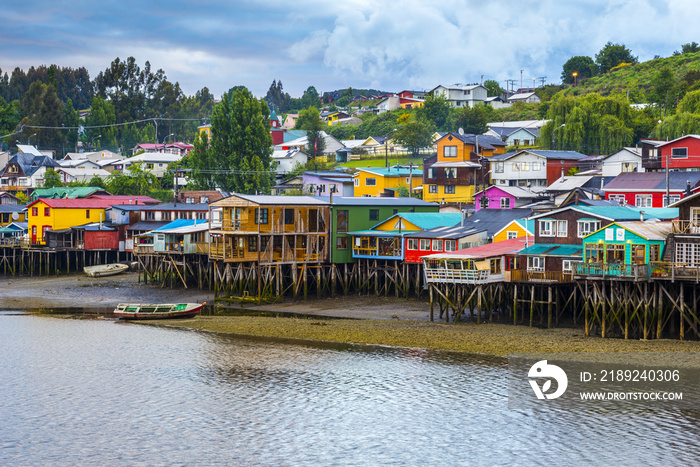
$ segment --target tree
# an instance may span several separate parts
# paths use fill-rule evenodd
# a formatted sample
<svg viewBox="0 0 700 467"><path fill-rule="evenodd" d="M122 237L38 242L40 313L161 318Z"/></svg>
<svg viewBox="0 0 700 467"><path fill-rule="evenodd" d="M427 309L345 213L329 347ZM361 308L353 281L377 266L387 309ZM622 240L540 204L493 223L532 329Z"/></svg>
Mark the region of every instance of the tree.
<svg viewBox="0 0 700 467"><path fill-rule="evenodd" d="M694 42L684 44L682 45L681 52L682 54L693 53L700 51L700 45L697 43L693 41Z"/></svg>
<svg viewBox="0 0 700 467"><path fill-rule="evenodd" d="M86 118L86 126L97 127L101 128L91 128L86 131L85 136L85 143L92 146L94 140L100 142L102 146L105 146L117 149L116 134L115 128L108 126L116 123L115 109L111 102L97 96L93 98L90 114Z"/></svg>
<svg viewBox="0 0 700 467"><path fill-rule="evenodd" d="M211 126L211 140L197 139L191 158L194 179L199 187L206 189L220 188L227 191L247 193L268 193L272 183L271 161L272 147L272 140L269 129L269 109L264 100L255 99L246 87L237 87L223 95L220 102L214 107Z"/></svg>
<svg viewBox="0 0 700 467"><path fill-rule="evenodd" d="M424 101L423 105L416 110L416 114L418 118L433 124L437 131L449 131L449 120L452 109L452 105L450 103L445 97L440 95L438 96L428 95Z"/></svg>
<svg viewBox="0 0 700 467"><path fill-rule="evenodd" d="M598 74L598 68L595 62L589 56L576 56L569 59L563 66L561 77L562 82L566 84L573 84L578 80L595 76ZM576 78L572 73L577 73Z"/></svg>
<svg viewBox="0 0 700 467"><path fill-rule="evenodd" d="M487 124L488 120L485 110L482 105L478 105L473 108L466 107L457 109L454 115L454 121L453 128L462 128L465 133L479 135L484 133L489 130Z"/></svg>
<svg viewBox="0 0 700 467"><path fill-rule="evenodd" d="M320 114L319 110L315 107L310 107L307 109L300 111L295 123L295 129L306 130L312 129L317 127L321 121Z"/></svg>
<svg viewBox="0 0 700 467"><path fill-rule="evenodd" d="M62 187L63 185L60 176L53 168L50 167L45 170L43 188L47 188Z"/></svg>
<svg viewBox="0 0 700 467"><path fill-rule="evenodd" d="M319 103L320 98L318 92L314 86L309 86L303 94L301 100L301 104L302 108L317 107Z"/></svg>
<svg viewBox="0 0 700 467"><path fill-rule="evenodd" d="M291 98L288 94L284 92L282 82L273 80L273 81L264 99L269 108L281 113L289 110Z"/></svg>
<svg viewBox="0 0 700 467"><path fill-rule="evenodd" d="M621 44L615 44L608 42L596 55L596 64L598 65L599 73L603 74L615 67L623 63L637 63L638 59L632 55L631 51Z"/></svg>
<svg viewBox="0 0 700 467"><path fill-rule="evenodd" d="M393 135L392 139L412 152L413 157L416 157L420 151L420 149L432 147L433 142L432 137L434 132L432 126L426 122L412 119L407 122L402 124Z"/></svg>
<svg viewBox="0 0 700 467"><path fill-rule="evenodd" d="M486 80L483 85L487 90L487 94L489 97L500 96L505 92L500 86L498 81L492 80Z"/></svg>
<svg viewBox="0 0 700 467"><path fill-rule="evenodd" d="M324 124L320 117L318 110L313 107L300 112L300 119L303 119L304 129L306 130L307 142L306 151L314 160L324 155L325 147L325 142L323 132Z"/></svg>
<svg viewBox="0 0 700 467"><path fill-rule="evenodd" d="M648 97L651 102L655 103L664 108L664 113L667 112L668 99L674 87L674 75L671 69L667 66L663 66L660 70L657 71L652 81L652 85Z"/></svg>

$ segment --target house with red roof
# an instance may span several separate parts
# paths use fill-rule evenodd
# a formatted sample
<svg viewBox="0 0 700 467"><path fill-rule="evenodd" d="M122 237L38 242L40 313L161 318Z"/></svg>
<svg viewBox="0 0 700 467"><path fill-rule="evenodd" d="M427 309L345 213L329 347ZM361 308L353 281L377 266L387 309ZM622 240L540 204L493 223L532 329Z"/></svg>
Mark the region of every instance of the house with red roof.
<svg viewBox="0 0 700 467"><path fill-rule="evenodd" d="M700 172L687 172L671 171L667 176L666 172L626 172L620 174L604 186L605 199L618 202L622 205L626 204L642 208L659 207L666 207L700 190ZM667 200L667 191L671 201Z"/></svg>
<svg viewBox="0 0 700 467"><path fill-rule="evenodd" d="M87 199L83 198L73 199L47 199L41 198L27 205L28 215L28 228L32 245L44 245L46 232L66 229L87 224L105 222L109 219L107 211L111 209L111 205L116 204L114 200L104 199Z"/></svg>

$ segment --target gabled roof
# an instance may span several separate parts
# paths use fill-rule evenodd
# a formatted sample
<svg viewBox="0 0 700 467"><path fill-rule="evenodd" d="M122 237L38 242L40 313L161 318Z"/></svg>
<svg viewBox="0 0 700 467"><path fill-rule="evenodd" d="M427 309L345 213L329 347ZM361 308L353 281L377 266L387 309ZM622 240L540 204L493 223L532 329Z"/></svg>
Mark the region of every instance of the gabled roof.
<svg viewBox="0 0 700 467"><path fill-rule="evenodd" d="M658 145L660 147L671 145L681 140L689 138L698 139L700 139L700 135L690 134L688 134L675 139L670 141L665 141ZM647 141L646 142L650 143L653 141Z"/></svg>
<svg viewBox="0 0 700 467"><path fill-rule="evenodd" d="M529 217L532 213L532 209L518 208L512 209L481 209L465 219L462 223L465 227L470 226L481 229L486 229L490 238L504 227L514 220Z"/></svg>
<svg viewBox="0 0 700 467"><path fill-rule="evenodd" d="M450 132L445 134L435 142L437 142L445 138L450 139L456 138L466 144L469 144L474 146L478 145L480 149L495 150L495 146L506 146L506 144L499 138L488 135L465 134L461 135L458 133L454 133Z"/></svg>
<svg viewBox="0 0 700 467"><path fill-rule="evenodd" d="M616 177L604 186L603 190L607 192L618 191L638 191L642 192L657 191L666 191L666 172L623 172ZM686 190L689 181L692 191L700 184L700 172L669 172L669 187L670 191L678 192Z"/></svg>
<svg viewBox="0 0 700 467"><path fill-rule="evenodd" d="M43 155L35 146L31 145L24 145L18 144L17 146L19 153L28 154L38 156L43 156Z"/></svg>
<svg viewBox="0 0 700 467"><path fill-rule="evenodd" d="M640 220L642 215L641 212L644 211L644 219L649 220L655 219L662 220L670 220L678 217L678 210L674 208L639 208L631 206L598 206L576 205L570 205L563 208L533 216L532 219L537 219L549 217L553 215L567 210L571 210L611 221L629 221Z"/></svg>
<svg viewBox="0 0 700 467"><path fill-rule="evenodd" d="M141 211L209 211L209 203L162 203L158 204L145 206L141 207Z"/></svg>
<svg viewBox="0 0 700 467"><path fill-rule="evenodd" d="M389 168L377 167L368 167L366 168L358 167L354 170L369 172L376 175L384 177L396 177L409 176L411 173L411 170L407 168L394 166ZM413 170L412 173L415 176L422 176L422 172L420 168L416 166Z"/></svg>
<svg viewBox="0 0 700 467"><path fill-rule="evenodd" d="M155 229L153 232L175 234L185 234L209 230L209 221L200 220L178 219Z"/></svg>
<svg viewBox="0 0 700 467"><path fill-rule="evenodd" d="M396 225L395 230L402 230L406 228L403 221L406 221L422 230L429 230L437 227L454 226L462 219L462 213L412 213L398 213L372 227L373 229L383 224Z"/></svg>
<svg viewBox="0 0 700 467"><path fill-rule="evenodd" d="M540 198L544 196L541 191L535 191L529 190L525 188L517 186L508 186L492 185L485 189L475 193L474 195L495 190L500 190L516 198L524 199L531 199Z"/></svg>
<svg viewBox="0 0 700 467"><path fill-rule="evenodd" d="M15 164L19 165L24 175L28 177L35 173L40 167L59 167L58 163L51 158L43 155L38 156L36 155L23 153L19 153L9 158L7 165Z"/></svg>
<svg viewBox="0 0 700 467"><path fill-rule="evenodd" d="M110 201L114 204L138 204L145 205L160 204L160 201L149 196L141 195L115 195L107 194L109 195L99 194L91 194L88 198L95 199L101 199Z"/></svg>
<svg viewBox="0 0 700 467"><path fill-rule="evenodd" d="M650 222L635 221L631 222L615 222L592 233L583 238L589 237L614 225L621 227L628 231L641 237L647 240L660 241L666 241L667 238L672 231L672 222Z"/></svg>
<svg viewBox="0 0 700 467"><path fill-rule="evenodd" d="M334 196L331 201L328 197L314 197L317 199L326 201L335 206L369 206L373 207L380 206L398 207L402 206L413 207L417 206L421 207L426 206L437 206L439 204L409 197L346 197Z"/></svg>
<svg viewBox="0 0 700 467"><path fill-rule="evenodd" d="M52 208L83 209L105 209L110 208L114 201L101 199L88 199L84 198L72 199L49 199L41 198L27 205L28 208L31 207L35 204L41 202Z"/></svg>
<svg viewBox="0 0 700 467"><path fill-rule="evenodd" d="M264 195L249 195L236 193L231 195L229 198L225 198L209 204L214 207L224 206L228 206L231 197L237 197L255 204L262 205L285 205L289 206L306 205L321 205L319 206L329 205L328 201L321 198L308 196Z"/></svg>
<svg viewBox="0 0 700 467"><path fill-rule="evenodd" d="M442 226L418 232L414 232L406 235L406 237L432 238L443 239L460 239L477 233L487 231L483 228L476 228L472 226L463 227L459 224L451 226Z"/></svg>
<svg viewBox="0 0 700 467"><path fill-rule="evenodd" d="M526 232L530 236L534 236L535 230L535 223L534 219L515 219L507 224L493 235L495 236L501 233L509 228L512 224L516 224ZM495 243L500 243L499 241Z"/></svg>

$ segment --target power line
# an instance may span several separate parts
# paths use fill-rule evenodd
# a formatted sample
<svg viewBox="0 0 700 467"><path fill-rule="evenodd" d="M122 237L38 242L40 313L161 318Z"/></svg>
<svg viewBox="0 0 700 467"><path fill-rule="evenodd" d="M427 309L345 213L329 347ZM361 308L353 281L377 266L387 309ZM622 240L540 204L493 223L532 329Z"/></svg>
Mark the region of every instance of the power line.
<svg viewBox="0 0 700 467"><path fill-rule="evenodd" d="M123 126L154 121L154 120L161 121L192 121L201 122L201 119L182 119L170 118L157 117L151 118L127 122L104 125L98 125L86 126L84 125L67 127L65 126L57 127L45 126L41 126L29 124L22 124L19 131L12 134L21 133L23 128L41 129L60 130L67 130L90 129L107 128Z"/></svg>

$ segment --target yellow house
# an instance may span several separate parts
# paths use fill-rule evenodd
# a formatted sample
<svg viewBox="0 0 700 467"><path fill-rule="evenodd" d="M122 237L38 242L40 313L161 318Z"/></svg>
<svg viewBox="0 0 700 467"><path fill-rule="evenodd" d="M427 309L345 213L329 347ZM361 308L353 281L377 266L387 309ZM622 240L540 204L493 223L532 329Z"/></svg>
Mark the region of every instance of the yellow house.
<svg viewBox="0 0 700 467"><path fill-rule="evenodd" d="M517 219L512 221L493 236L493 243L514 238L526 237L527 236L534 238L535 220Z"/></svg>
<svg viewBox="0 0 700 467"><path fill-rule="evenodd" d="M32 244L45 244L44 234L48 230L59 230L96 222L107 221L106 211L116 201L100 199L46 199L40 198L27 206L28 212L28 227Z"/></svg>
<svg viewBox="0 0 700 467"><path fill-rule="evenodd" d="M437 155L426 160L424 168L424 184L423 188L424 200L435 202L458 203L469 203L473 202L477 185L489 184L487 163L483 169L479 161L482 157L487 159L497 154L505 153L506 144L496 137L481 135L472 135L452 133L447 133L438 138L435 144Z"/></svg>
<svg viewBox="0 0 700 467"><path fill-rule="evenodd" d="M408 188L410 184L414 192L422 187L422 171L420 167L416 166L412 168L400 167L395 166L388 168L358 168L353 177L355 197L376 197L381 196L392 197L396 196L396 191L402 187Z"/></svg>
<svg viewBox="0 0 700 467"><path fill-rule="evenodd" d="M2 204L0 207L0 227L4 227L14 222L26 222L26 211L24 205L18 205Z"/></svg>
<svg viewBox="0 0 700 467"><path fill-rule="evenodd" d="M205 133L209 142L211 139L211 124L207 124L198 127L198 135L201 139Z"/></svg>

